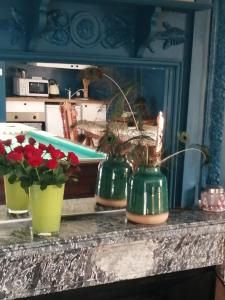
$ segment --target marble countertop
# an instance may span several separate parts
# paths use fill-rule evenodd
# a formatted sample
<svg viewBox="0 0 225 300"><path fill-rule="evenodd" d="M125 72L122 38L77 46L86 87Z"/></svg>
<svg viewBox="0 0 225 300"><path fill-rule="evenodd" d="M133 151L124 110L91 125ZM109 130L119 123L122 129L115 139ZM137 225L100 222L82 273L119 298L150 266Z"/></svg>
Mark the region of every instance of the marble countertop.
<svg viewBox="0 0 225 300"><path fill-rule="evenodd" d="M0 207L0 216L1 220L0 229L0 299L13 299L77 288L113 282L121 280L137 278L215 265L223 264L225 221L225 213L210 213L197 210L172 210L168 221L164 224L152 226L139 225L128 222L125 217L125 210L104 212L95 206L94 198L64 200L63 216L59 237L33 238L30 231L31 224L30 219L15 220L6 218L6 211L4 206Z"/></svg>

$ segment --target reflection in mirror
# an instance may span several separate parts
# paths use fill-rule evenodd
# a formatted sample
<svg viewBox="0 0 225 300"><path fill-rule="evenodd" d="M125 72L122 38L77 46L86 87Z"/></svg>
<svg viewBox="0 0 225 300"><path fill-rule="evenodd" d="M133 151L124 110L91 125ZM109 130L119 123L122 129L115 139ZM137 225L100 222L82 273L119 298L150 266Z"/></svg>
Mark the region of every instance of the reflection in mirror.
<svg viewBox="0 0 225 300"><path fill-rule="evenodd" d="M109 120L114 120L114 127L126 134L135 134L135 125L132 117L132 113L117 87L109 78L103 76L99 78L91 78L87 87L88 97L84 95L85 68L91 66L86 64L84 69L76 64L66 64L65 69L52 64L50 67L38 66L34 63L27 63L12 61L7 61L5 74L6 92L6 110L7 122L15 122L31 126L45 131L47 139L51 136L69 139L77 143L82 143L83 149L90 149L94 152ZM175 126L172 122L174 107L177 101L174 93L177 83L175 66L150 62L146 64L142 62L134 64L106 64L97 66L106 74L116 81L126 96L137 121L144 131L148 132L154 136L157 128L156 121L158 113L162 111L165 117L165 128L163 154L174 152L175 136L170 133ZM70 199L74 198L93 197L95 193L95 184L98 164L102 157L98 160L89 157L81 163L81 172L78 184L68 183L65 198ZM48 80L54 80L55 84L52 88L53 97L43 97L40 90L34 95L17 95L13 78L18 78L37 81ZM68 111L75 108L76 114L69 120L69 124L65 125L65 119L68 119ZM74 131L73 137L66 135L66 129L71 129L71 124ZM59 110L59 103L66 106ZM44 115L42 107L44 102ZM70 68L67 66L75 66Z"/></svg>

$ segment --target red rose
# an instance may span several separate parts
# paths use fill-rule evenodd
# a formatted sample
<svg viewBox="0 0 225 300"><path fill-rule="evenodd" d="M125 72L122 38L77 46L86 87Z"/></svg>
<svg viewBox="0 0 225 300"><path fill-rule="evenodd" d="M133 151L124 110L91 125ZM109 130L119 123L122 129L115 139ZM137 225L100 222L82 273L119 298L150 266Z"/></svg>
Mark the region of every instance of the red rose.
<svg viewBox="0 0 225 300"><path fill-rule="evenodd" d="M19 162L23 160L23 154L20 152L12 151L8 153L7 158L9 160L16 161L14 162Z"/></svg>
<svg viewBox="0 0 225 300"><path fill-rule="evenodd" d="M79 162L79 160L77 156L72 152L68 152L68 157L67 155L68 162L69 160L71 164L74 165L78 164Z"/></svg>
<svg viewBox="0 0 225 300"><path fill-rule="evenodd" d="M40 142L38 148L43 151L47 150L47 146L41 143Z"/></svg>
<svg viewBox="0 0 225 300"><path fill-rule="evenodd" d="M52 149L50 153L52 158L53 159L61 159L65 157L64 151L63 153L61 150L57 149L53 150Z"/></svg>
<svg viewBox="0 0 225 300"><path fill-rule="evenodd" d="M24 142L25 138L25 136L23 135L18 135L17 137L16 135L17 142L21 144Z"/></svg>
<svg viewBox="0 0 225 300"><path fill-rule="evenodd" d="M18 146L14 148L14 151L18 152L23 153L24 148L22 147L24 146Z"/></svg>
<svg viewBox="0 0 225 300"><path fill-rule="evenodd" d="M41 157L43 152L41 149L38 149L34 147L31 145L29 146L32 146L28 148L28 147L26 148L25 155L26 158L35 157L35 156L37 157ZM26 147L25 145L24 149Z"/></svg>
<svg viewBox="0 0 225 300"><path fill-rule="evenodd" d="M36 142L36 140L32 137L31 136L28 140L28 141L30 145L34 145Z"/></svg>
<svg viewBox="0 0 225 300"><path fill-rule="evenodd" d="M12 142L12 140L11 139L7 139L9 140L2 141L5 146L11 146Z"/></svg>
<svg viewBox="0 0 225 300"><path fill-rule="evenodd" d="M47 161L46 166L48 169L56 169L58 166L58 164L56 160L55 159L51 159Z"/></svg>
<svg viewBox="0 0 225 300"><path fill-rule="evenodd" d="M50 144L47 146L47 150L50 154L55 151L55 149L53 145Z"/></svg>
<svg viewBox="0 0 225 300"><path fill-rule="evenodd" d="M30 166L35 167L35 168L40 166L43 162L43 161L42 157L38 156L30 156L29 158L28 156L27 162Z"/></svg>
<svg viewBox="0 0 225 300"><path fill-rule="evenodd" d="M3 154L1 155L5 154L5 148L2 142L0 142L0 154Z"/></svg>
<svg viewBox="0 0 225 300"><path fill-rule="evenodd" d="M31 152L32 153L35 149L36 148L32 145L28 144L29 145L25 145L24 148L24 152L27 153Z"/></svg>

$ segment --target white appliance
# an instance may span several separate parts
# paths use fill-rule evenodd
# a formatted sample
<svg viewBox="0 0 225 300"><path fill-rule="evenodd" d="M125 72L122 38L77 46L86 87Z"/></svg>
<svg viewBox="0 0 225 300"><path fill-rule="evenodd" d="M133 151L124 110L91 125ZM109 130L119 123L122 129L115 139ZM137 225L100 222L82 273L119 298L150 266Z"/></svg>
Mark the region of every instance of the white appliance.
<svg viewBox="0 0 225 300"><path fill-rule="evenodd" d="M46 131L52 134L60 137L64 137L63 126L63 124L60 111L60 106L55 104L47 104L45 107L45 115L46 127Z"/></svg>
<svg viewBox="0 0 225 300"><path fill-rule="evenodd" d="M14 95L23 96L31 96L44 97L48 97L49 95L49 84L48 80L43 79L40 77L33 77L31 78L13 78L13 91Z"/></svg>

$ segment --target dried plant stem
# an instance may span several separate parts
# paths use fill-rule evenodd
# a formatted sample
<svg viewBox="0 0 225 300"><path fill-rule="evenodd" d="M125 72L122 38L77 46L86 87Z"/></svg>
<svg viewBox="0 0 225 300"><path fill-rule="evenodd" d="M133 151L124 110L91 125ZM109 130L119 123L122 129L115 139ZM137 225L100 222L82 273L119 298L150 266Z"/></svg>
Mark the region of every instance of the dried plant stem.
<svg viewBox="0 0 225 300"><path fill-rule="evenodd" d="M183 150L182 150L168 156L162 160L160 161L160 165L161 164L173 157L185 152L190 151L188 150L200 152L204 157L205 161L207 158L205 154L202 150L194 148L188 148Z"/></svg>
<svg viewBox="0 0 225 300"><path fill-rule="evenodd" d="M134 121L136 129L139 130L138 127L137 121L136 120L132 109L126 96L122 89L120 87L118 83L110 76L104 73L103 72L103 76L104 76L114 83L117 87L121 93L125 100L127 104L132 115L132 117ZM112 103L111 101L110 105Z"/></svg>

